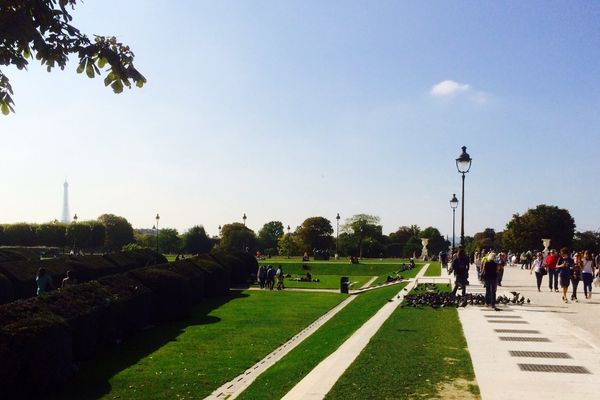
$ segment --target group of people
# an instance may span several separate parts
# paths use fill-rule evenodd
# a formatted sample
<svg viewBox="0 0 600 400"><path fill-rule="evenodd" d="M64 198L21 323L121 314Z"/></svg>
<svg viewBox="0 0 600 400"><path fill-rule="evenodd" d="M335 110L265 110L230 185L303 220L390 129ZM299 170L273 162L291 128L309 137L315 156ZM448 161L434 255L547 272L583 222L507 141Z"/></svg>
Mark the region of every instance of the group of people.
<svg viewBox="0 0 600 400"><path fill-rule="evenodd" d="M37 288L36 293L38 295L42 294L54 289L53 281L51 276L44 267L39 268L35 279ZM77 283L77 281L72 270L68 270L65 277L61 283L61 289Z"/></svg>
<svg viewBox="0 0 600 400"><path fill-rule="evenodd" d="M496 309L496 295L497 287L502 285L505 266L520 262L522 269L529 269L531 274L535 273L537 288L541 292L543 276L548 274L550 291L559 292L559 285L562 293L562 301L568 303L568 296L569 288L573 289L570 296L571 301L578 302L577 293L579 283L583 282L584 297L589 300L592 296L592 286L595 276L600 282L600 254L594 256L590 251L575 252L571 253L568 248L562 248L559 254L554 250L550 250L546 256L540 252L525 252L518 256L512 253L476 252L470 258L466 253L463 247L459 247L458 251L454 253L449 261L449 273L454 273L456 280L452 293L454 297L460 288L464 299L468 283L468 273L472 259L475 266L478 280L483 284L486 290L485 298L486 306ZM441 258L442 262L447 261Z"/></svg>
<svg viewBox="0 0 600 400"><path fill-rule="evenodd" d="M268 266L260 265L257 274L257 280L259 285L261 289L273 290L275 286L275 281L277 281L276 289L280 290L284 289L284 274L281 265L278 266L277 270L274 269L272 265L266 265Z"/></svg>

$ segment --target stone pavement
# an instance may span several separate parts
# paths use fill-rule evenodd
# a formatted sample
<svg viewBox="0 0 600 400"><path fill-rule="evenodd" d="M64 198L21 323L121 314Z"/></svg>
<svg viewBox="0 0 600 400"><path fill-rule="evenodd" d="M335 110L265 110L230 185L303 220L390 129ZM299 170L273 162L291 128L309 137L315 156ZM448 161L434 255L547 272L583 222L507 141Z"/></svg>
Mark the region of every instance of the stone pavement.
<svg viewBox="0 0 600 400"><path fill-rule="evenodd" d="M496 399L508 400L565 399L599 398L596 383L600 374L600 350L598 337L600 325L597 301L588 301L579 293L580 302L565 304L558 293L549 291L545 276L541 292L536 291L535 276L519 267L506 267L502 288L498 287L498 293L512 297L509 292L516 291L533 301L528 305L499 306L501 311L496 312L485 307L471 306L459 309L459 314L473 363L476 377L483 400ZM469 291L482 291L482 287L476 284L475 273L471 274Z"/></svg>

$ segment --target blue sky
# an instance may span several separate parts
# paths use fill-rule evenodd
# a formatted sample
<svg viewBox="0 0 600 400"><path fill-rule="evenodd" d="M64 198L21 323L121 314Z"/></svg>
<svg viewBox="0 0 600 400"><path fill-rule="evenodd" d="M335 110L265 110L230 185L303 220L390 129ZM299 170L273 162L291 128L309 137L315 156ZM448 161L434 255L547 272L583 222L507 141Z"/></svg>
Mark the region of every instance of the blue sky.
<svg viewBox="0 0 600 400"><path fill-rule="evenodd" d="M451 234L452 220L448 201L455 192L460 200L460 177L453 162L464 144L474 160L466 181L466 234L473 234L490 226L501 231L512 216L544 202L570 210L579 230L600 229L600 209L594 205L600 185L600 3L592 1L473 2L469 1L179 1L175 2L88 0L74 11L74 24L88 34L115 34L136 52L136 66L149 79L146 87L115 95L100 80L75 74L76 62L49 74L34 62L26 73L2 67L13 83L17 113L0 119L5 148L1 159L4 185L0 222L42 222L61 217L62 182L67 176L71 186L71 209L82 219L92 219L107 211L127 217L135 227L151 227L158 211L162 225L184 230L199 223L216 235L218 225L240 220L245 211L248 225L256 230L272 219L295 227L309 216L348 217L361 212L380 216L386 234L402 225L436 226L444 234Z"/></svg>

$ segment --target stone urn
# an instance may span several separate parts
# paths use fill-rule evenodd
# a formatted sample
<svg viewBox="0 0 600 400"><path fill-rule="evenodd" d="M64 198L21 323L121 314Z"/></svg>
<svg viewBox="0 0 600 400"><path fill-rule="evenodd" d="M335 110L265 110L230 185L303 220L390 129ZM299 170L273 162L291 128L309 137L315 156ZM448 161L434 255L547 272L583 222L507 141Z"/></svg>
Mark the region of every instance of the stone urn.
<svg viewBox="0 0 600 400"><path fill-rule="evenodd" d="M544 249L543 251L544 255L547 255L548 253L551 240L552 239L542 239L542 244L543 242Z"/></svg>

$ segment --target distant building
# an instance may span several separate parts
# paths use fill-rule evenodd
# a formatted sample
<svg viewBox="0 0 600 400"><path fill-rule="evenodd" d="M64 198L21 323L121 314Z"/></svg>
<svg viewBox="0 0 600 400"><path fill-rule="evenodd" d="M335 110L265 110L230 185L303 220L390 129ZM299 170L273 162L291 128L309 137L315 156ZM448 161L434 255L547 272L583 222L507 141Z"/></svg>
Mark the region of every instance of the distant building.
<svg viewBox="0 0 600 400"><path fill-rule="evenodd" d="M61 220L62 223L71 223L69 208L68 193L68 189L69 185L66 179L63 185L64 189L63 196L63 208Z"/></svg>

